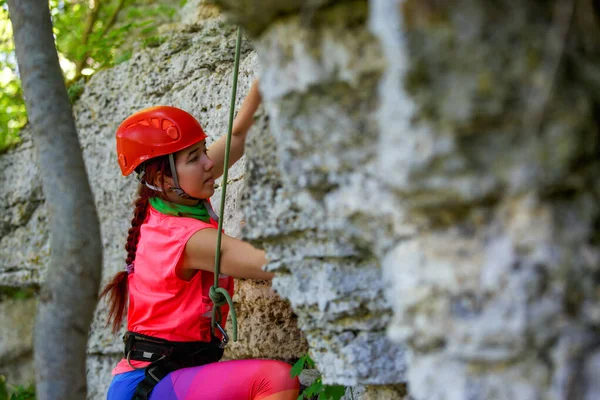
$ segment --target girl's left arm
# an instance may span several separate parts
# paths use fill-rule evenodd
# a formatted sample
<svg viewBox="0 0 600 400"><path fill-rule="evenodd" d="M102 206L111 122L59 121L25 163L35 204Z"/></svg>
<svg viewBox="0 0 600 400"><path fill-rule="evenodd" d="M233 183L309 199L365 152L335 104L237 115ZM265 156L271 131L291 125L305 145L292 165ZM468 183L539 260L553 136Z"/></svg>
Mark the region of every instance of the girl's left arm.
<svg viewBox="0 0 600 400"><path fill-rule="evenodd" d="M250 90L243 103L233 123L229 165L230 167L243 156L245 148L245 142L247 134L254 121L254 115L262 100L258 85L258 79L252 83ZM213 168L213 177L218 179L223 173L223 168L225 156L226 142L226 135L223 135L208 148L208 154L215 164Z"/></svg>

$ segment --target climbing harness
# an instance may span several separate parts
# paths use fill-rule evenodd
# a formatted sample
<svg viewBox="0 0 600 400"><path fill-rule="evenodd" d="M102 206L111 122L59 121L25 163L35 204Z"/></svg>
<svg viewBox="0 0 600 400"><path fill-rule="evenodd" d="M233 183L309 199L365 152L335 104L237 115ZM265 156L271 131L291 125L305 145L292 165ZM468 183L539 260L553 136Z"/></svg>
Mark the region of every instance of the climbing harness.
<svg viewBox="0 0 600 400"><path fill-rule="evenodd" d="M134 368L130 361L143 361L152 363L145 368L144 379L137 385L133 400L147 400L155 386L168 374L178 369L203 365L219 361L229 340L229 335L219 322L222 318L221 307L228 303L232 319L233 333L233 341L237 341L237 319L232 300L226 289L219 287L221 245L227 184L232 132L236 98L241 44L241 28L238 27L233 76L233 86L225 153L219 216L217 216L207 200L202 200L209 214L218 224L214 271L214 283L209 290L209 296L213 303L211 319L211 342L175 342L144 335L129 331L123 337L125 345L125 357L130 367ZM127 151L119 152L119 130L117 136L119 162L124 175L129 174L144 161L143 155L136 155L130 163L125 154ZM172 150L169 154L170 167L172 171L177 194L181 197L189 196L179 188L175 168ZM168 135L173 139L179 138L180 133L177 129L177 125L167 127ZM146 122L142 120L124 124L126 129L135 124L141 124L147 127ZM215 328L222 334L222 340L218 339L215 334ZM144 172L143 168L139 173L142 180ZM202 132L201 140L207 136ZM124 139L121 143L129 145ZM144 182L148 187L153 188Z"/></svg>
<svg viewBox="0 0 600 400"><path fill-rule="evenodd" d="M131 360L151 362L145 369L144 379L137 385L133 400L147 400L155 386L170 373L179 369L203 365L219 361L223 354L223 349L220 345L220 340L215 337L209 342L174 342L129 331L123 337L125 345L125 357L131 368L138 369L131 364Z"/></svg>

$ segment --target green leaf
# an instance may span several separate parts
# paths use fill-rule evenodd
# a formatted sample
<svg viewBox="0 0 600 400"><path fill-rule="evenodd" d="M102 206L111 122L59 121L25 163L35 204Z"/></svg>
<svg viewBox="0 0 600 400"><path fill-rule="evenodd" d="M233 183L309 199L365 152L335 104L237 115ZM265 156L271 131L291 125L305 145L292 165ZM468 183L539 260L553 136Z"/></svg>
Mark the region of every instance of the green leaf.
<svg viewBox="0 0 600 400"><path fill-rule="evenodd" d="M316 394L317 393L316 388L312 385L308 387L303 391L303 395L306 397L310 397Z"/></svg>
<svg viewBox="0 0 600 400"><path fill-rule="evenodd" d="M306 357L307 356L303 356L295 363L291 369L291 377L295 377L299 376L304 368Z"/></svg>
<svg viewBox="0 0 600 400"><path fill-rule="evenodd" d="M157 31L158 27L154 25L146 27L140 31L144 35L146 35L154 32Z"/></svg>
<svg viewBox="0 0 600 400"><path fill-rule="evenodd" d="M345 395L346 390L345 386L337 385L325 385L322 393L319 398L321 399L328 400L337 400L341 399L341 397Z"/></svg>
<svg viewBox="0 0 600 400"><path fill-rule="evenodd" d="M10 400L34 400L36 399L35 392L35 386L31 385L27 387L19 386L16 387L16 391L11 395Z"/></svg>
<svg viewBox="0 0 600 400"><path fill-rule="evenodd" d="M0 400L3 400L8 399L8 392L6 386L5 377L2 375L0 375Z"/></svg>
<svg viewBox="0 0 600 400"><path fill-rule="evenodd" d="M132 54L131 50L126 52L121 54L114 59L114 64L117 65L124 62L129 60L131 58Z"/></svg>
<svg viewBox="0 0 600 400"><path fill-rule="evenodd" d="M305 396L311 396L319 394L323 389L323 385L320 377L319 377L308 387L306 388L304 392Z"/></svg>
<svg viewBox="0 0 600 400"><path fill-rule="evenodd" d="M151 37L145 38L143 41L143 46L146 47L158 47L167 40L166 39L165 37L157 36L153 36Z"/></svg>
<svg viewBox="0 0 600 400"><path fill-rule="evenodd" d="M138 23L138 27L147 27L153 24L155 22L152 20L148 20Z"/></svg>

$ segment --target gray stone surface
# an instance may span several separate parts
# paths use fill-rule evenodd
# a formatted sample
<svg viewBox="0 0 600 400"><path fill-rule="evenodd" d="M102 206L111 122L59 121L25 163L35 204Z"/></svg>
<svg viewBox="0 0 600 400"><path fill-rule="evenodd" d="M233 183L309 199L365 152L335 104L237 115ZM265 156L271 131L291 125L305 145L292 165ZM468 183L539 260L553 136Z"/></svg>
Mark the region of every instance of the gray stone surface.
<svg viewBox="0 0 600 400"><path fill-rule="evenodd" d="M208 2L219 6L231 23L244 26L245 29L254 36L261 34L264 30L268 29L272 23L276 23L280 20L290 16L294 18L297 14L301 14L305 23L309 24L319 8L335 3L342 2L339 0L288 0L284 1L274 0L263 0L259 2L252 0L208 0Z"/></svg>
<svg viewBox="0 0 600 400"><path fill-rule="evenodd" d="M112 378L111 373L112 370L120 359L120 355L110 354L93 354L88 355L87 366L88 399L106 399L106 395Z"/></svg>
<svg viewBox="0 0 600 400"><path fill-rule="evenodd" d="M35 383L35 369L32 353L25 353L23 356L13 360L8 364L4 365L0 365L0 376L2 376L10 393L15 388L20 386L28 388Z"/></svg>
<svg viewBox="0 0 600 400"><path fill-rule="evenodd" d="M391 316L390 304L383 295L380 261L374 251L394 239L377 240L386 236L385 230L376 234L367 227L387 227L388 221L369 219L361 227L350 223L369 202L363 201L376 161L378 128L375 116L377 98L373 95L385 64L378 45L366 26L368 10L366 2L352 2L334 6L315 13L310 24L304 24L301 15L290 16L269 26L255 42L261 65L261 85L271 128L269 136L263 136L248 144L248 187L261 189L246 192L242 198L247 222L242 235L266 250L270 261L266 268L277 273L272 287L290 301L298 316L300 326L306 334L313 357L326 382L347 385L364 384L394 384L404 381L406 370L403 347L388 340L384 333Z"/></svg>
<svg viewBox="0 0 600 400"><path fill-rule="evenodd" d="M10 150L0 157L0 180L3 184L3 189L0 193L0 280L2 285L16 287L26 284L39 284L43 278L49 252L49 237L47 231L46 211L43 205L43 196L39 172L37 165L37 156L30 136L31 132L26 128L22 133L22 144Z"/></svg>
<svg viewBox="0 0 600 400"><path fill-rule="evenodd" d="M405 222L406 237L385 255L382 266L394 312L388 331L391 339L407 344L411 350L408 379L411 395L418 399L574 399L600 396L589 372L598 343L597 279L600 257L598 238L599 137L594 99L598 86L588 86L582 76L559 66L578 65L598 56L597 39L594 53L580 13L586 6L579 5L571 21L569 4L557 2L491 3L455 1L432 5L427 2L372 0L370 26L380 40L388 66L379 87L380 105L379 171L395 171L378 177L396 195L401 208L395 215ZM565 24L570 24L568 40L564 37Z"/></svg>
<svg viewBox="0 0 600 400"><path fill-rule="evenodd" d="M35 298L28 299L0 299L0 376L4 376L9 385L22 385L26 386L33 382L34 378L32 357L33 349L33 321L36 310L37 302Z"/></svg>
<svg viewBox="0 0 600 400"><path fill-rule="evenodd" d="M589 373L598 343L597 273L600 262L598 235L599 202L598 103L598 68L591 67L599 58L598 22L590 2L569 2L485 3L470 1L435 2L374 0L369 2L330 2L312 7L310 18L296 3L284 12L280 6L266 5L266 28L257 29L250 10L260 2L218 2L251 32L260 32L255 43L262 67L261 80L273 137L265 147L278 158L249 157L249 181L267 188L244 196L248 225L243 234L266 248L272 261L268 268L279 273L273 287L291 301L325 381L341 383L400 383L408 379L413 397L420 399L529 399L594 397L598 394ZM386 324L389 338L411 349L408 376L401 349L384 363L397 372L392 380L379 366L360 370L384 339L366 339L354 351L353 340L374 334Z"/></svg>
<svg viewBox="0 0 600 400"><path fill-rule="evenodd" d="M402 384L397 385L375 386L359 386L351 389L347 387L346 393L342 400L412 400L412 398L408 395L406 386Z"/></svg>

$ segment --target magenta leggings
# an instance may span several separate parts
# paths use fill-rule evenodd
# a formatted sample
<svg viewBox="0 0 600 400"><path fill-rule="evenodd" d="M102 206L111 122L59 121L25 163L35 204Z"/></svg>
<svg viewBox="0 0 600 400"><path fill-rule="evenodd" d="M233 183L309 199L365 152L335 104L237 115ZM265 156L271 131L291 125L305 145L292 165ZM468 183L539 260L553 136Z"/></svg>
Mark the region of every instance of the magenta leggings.
<svg viewBox="0 0 600 400"><path fill-rule="evenodd" d="M262 360L252 359L227 361L209 364L203 366L187 368L172 372L159 382L152 392L149 400L256 400L260 400L277 393L293 390L296 398L299 390L299 383L297 378L292 378L290 374L291 367L285 363L273 360ZM108 400L131 400L136 386L144 376L137 371L120 375L130 375L130 377L116 375L108 392Z"/></svg>

